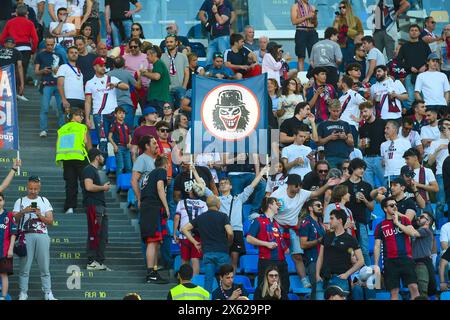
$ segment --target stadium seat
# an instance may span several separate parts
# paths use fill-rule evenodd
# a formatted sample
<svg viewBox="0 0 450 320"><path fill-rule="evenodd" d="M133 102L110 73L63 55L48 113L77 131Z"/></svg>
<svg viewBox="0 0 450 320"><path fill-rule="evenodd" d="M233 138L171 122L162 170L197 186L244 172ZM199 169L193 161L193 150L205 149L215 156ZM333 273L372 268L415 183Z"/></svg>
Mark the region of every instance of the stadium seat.
<svg viewBox="0 0 450 320"><path fill-rule="evenodd" d="M95 129L91 129L90 131L91 141L92 145L98 145L99 143L98 134L97 136L97 131Z"/></svg>
<svg viewBox="0 0 450 320"><path fill-rule="evenodd" d="M203 287L201 288L205 288L205 275L199 274L195 275L194 276L192 279L192 283L196 284L197 285ZM214 278L213 281L213 292L217 287L218 289L218 283L216 278Z"/></svg>
<svg viewBox="0 0 450 320"><path fill-rule="evenodd" d="M381 207L382 206L378 203L375 203L373 213L374 214L379 218L384 218L385 216L385 214Z"/></svg>
<svg viewBox="0 0 450 320"><path fill-rule="evenodd" d="M244 240L246 252L247 255L258 255L258 249L254 246L248 243L245 239L244 237Z"/></svg>
<svg viewBox="0 0 450 320"><path fill-rule="evenodd" d="M448 222L448 218L447 217L443 217L439 219L438 222L438 229L441 229L444 224Z"/></svg>
<svg viewBox="0 0 450 320"><path fill-rule="evenodd" d="M440 253L441 248L440 243L440 236L438 235L435 236L436 242L437 253Z"/></svg>
<svg viewBox="0 0 450 320"><path fill-rule="evenodd" d="M131 178L132 174L130 173L119 173L117 179L117 192L122 191L127 191L131 189Z"/></svg>
<svg viewBox="0 0 450 320"><path fill-rule="evenodd" d="M440 296L440 300L450 300L450 291L445 291L447 292L442 292Z"/></svg>
<svg viewBox="0 0 450 320"><path fill-rule="evenodd" d="M175 255L174 262L174 271L176 274L179 270L181 266L181 257L182 256L178 255L176 257Z"/></svg>
<svg viewBox="0 0 450 320"><path fill-rule="evenodd" d="M249 300L253 300L254 298L254 294L249 294L248 296Z"/></svg>
<svg viewBox="0 0 450 320"><path fill-rule="evenodd" d="M390 300L390 293L388 292L377 292L376 295L376 300Z"/></svg>
<svg viewBox="0 0 450 320"><path fill-rule="evenodd" d="M206 55L207 55L205 46L200 42L189 42L189 46L191 47L191 51L194 53L196 53L198 57L206 57Z"/></svg>
<svg viewBox="0 0 450 320"><path fill-rule="evenodd" d="M292 275L289 277L290 283L290 289L289 291L296 294L309 294L311 293L311 289L309 288L304 288L301 281L300 277L297 275Z"/></svg>
<svg viewBox="0 0 450 320"><path fill-rule="evenodd" d="M175 243L174 239L170 235L170 251L172 256L179 255L181 252L180 244Z"/></svg>
<svg viewBox="0 0 450 320"><path fill-rule="evenodd" d="M234 278L234 283L238 284L242 284L244 289L249 293L254 293L255 289L251 284L250 280L247 276L239 275L235 275Z"/></svg>
<svg viewBox="0 0 450 320"><path fill-rule="evenodd" d="M258 285L258 276L255 276L254 281L254 288L256 289Z"/></svg>
<svg viewBox="0 0 450 320"><path fill-rule="evenodd" d="M167 226L169 231L169 235L172 236L173 236L173 225L174 221L170 219L168 220L167 221Z"/></svg>
<svg viewBox="0 0 450 320"><path fill-rule="evenodd" d="M134 193L132 189L130 188L128 191L127 197L127 201L128 207L129 209L132 205L136 205L136 202L137 200Z"/></svg>
<svg viewBox="0 0 450 320"><path fill-rule="evenodd" d="M248 218L251 212L251 205L247 204L244 204L243 207L243 221L247 221L249 220Z"/></svg>
<svg viewBox="0 0 450 320"><path fill-rule="evenodd" d="M287 254L286 256L286 260L288 267L288 273L291 274L297 274L297 270L296 269L295 264L290 254Z"/></svg>
<svg viewBox="0 0 450 320"><path fill-rule="evenodd" d="M246 236L249 230L250 226L252 222L248 220L244 220L243 223L243 229L244 237Z"/></svg>
<svg viewBox="0 0 450 320"><path fill-rule="evenodd" d="M106 174L110 173L111 172L116 172L116 161L114 156L109 156L106 160L105 167L106 165Z"/></svg>
<svg viewBox="0 0 450 320"><path fill-rule="evenodd" d="M248 274L257 274L258 272L258 262L259 258L258 255L245 255L241 257L240 262L241 270Z"/></svg>
<svg viewBox="0 0 450 320"><path fill-rule="evenodd" d="M374 250L374 247L375 239L374 235L369 235L369 254L372 254Z"/></svg>
<svg viewBox="0 0 450 320"><path fill-rule="evenodd" d="M297 295L292 293L288 293L288 299L291 300L300 300L300 299Z"/></svg>
<svg viewBox="0 0 450 320"><path fill-rule="evenodd" d="M379 218L372 221L372 231L373 233L371 234L374 234L376 227L376 226L384 220L384 218Z"/></svg>

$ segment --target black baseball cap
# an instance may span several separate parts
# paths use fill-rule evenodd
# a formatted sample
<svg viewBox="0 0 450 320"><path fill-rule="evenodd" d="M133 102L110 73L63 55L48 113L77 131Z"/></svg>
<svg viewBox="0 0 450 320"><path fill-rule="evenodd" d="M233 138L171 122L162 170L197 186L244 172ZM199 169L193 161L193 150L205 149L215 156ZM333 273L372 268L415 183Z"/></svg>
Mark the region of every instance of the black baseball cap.
<svg viewBox="0 0 450 320"><path fill-rule="evenodd" d="M325 291L325 299L327 300L331 297L337 295L338 295L345 298L348 296L349 292L345 291L341 288L339 286L333 285L332 286L328 286L326 290Z"/></svg>
<svg viewBox="0 0 450 320"><path fill-rule="evenodd" d="M302 184L302 180L300 175L296 174L289 174L288 177L287 181L287 185L300 185Z"/></svg>
<svg viewBox="0 0 450 320"><path fill-rule="evenodd" d="M11 43L15 44L16 43L14 38L12 37L8 37L5 39L5 43Z"/></svg>
<svg viewBox="0 0 450 320"><path fill-rule="evenodd" d="M94 158L100 155L102 155L106 160L107 156L107 155L98 149L96 148L91 148L88 152L88 158L91 159L96 159Z"/></svg>
<svg viewBox="0 0 450 320"><path fill-rule="evenodd" d="M414 178L415 174L414 170L411 169L408 165L404 165L401 169L401 175L405 175L407 177Z"/></svg>

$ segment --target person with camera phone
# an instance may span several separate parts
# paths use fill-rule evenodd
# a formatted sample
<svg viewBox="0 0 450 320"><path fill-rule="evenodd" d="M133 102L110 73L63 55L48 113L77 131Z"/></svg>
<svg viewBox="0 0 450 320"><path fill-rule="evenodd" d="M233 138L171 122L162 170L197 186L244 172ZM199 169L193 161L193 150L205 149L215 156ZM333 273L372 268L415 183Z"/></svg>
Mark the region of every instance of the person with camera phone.
<svg viewBox="0 0 450 320"><path fill-rule="evenodd" d="M248 300L248 295L247 291L243 288L242 284L238 284L234 283L234 275L235 275L233 266L229 264L225 264L220 267L219 272L219 276L220 280L219 287L213 291L212 296L212 300Z"/></svg>
<svg viewBox="0 0 450 320"><path fill-rule="evenodd" d="M13 215L18 225L18 234L19 242L23 246L22 250L14 252L19 256L20 265L19 284L20 292L18 300L28 300L28 288L30 272L33 261L36 260L40 270L42 286L45 300L58 300L52 295L51 284L51 278L49 269L50 265L50 238L48 234L47 226L53 224L53 208L47 198L40 196L41 184L41 179L36 176L32 176L28 179L27 188L27 196L19 199L14 203Z"/></svg>
<svg viewBox="0 0 450 320"><path fill-rule="evenodd" d="M287 300L288 297L282 296L282 290L280 282L280 276L278 268L273 265L266 268L264 275L264 278L261 285L255 290L254 300Z"/></svg>

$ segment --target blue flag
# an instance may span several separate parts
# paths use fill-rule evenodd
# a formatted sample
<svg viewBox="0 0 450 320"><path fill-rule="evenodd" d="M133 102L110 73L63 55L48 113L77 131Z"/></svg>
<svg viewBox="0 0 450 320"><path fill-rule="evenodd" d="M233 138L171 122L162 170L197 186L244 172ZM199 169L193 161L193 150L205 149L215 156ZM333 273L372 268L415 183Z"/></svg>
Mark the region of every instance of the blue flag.
<svg viewBox="0 0 450 320"><path fill-rule="evenodd" d="M224 80L213 78L207 78L199 76L193 76L191 139L191 146L190 150L192 154L209 153L251 153L268 154L268 110L267 73L247 79L239 80Z"/></svg>
<svg viewBox="0 0 450 320"><path fill-rule="evenodd" d="M2 67L1 66L0 81L0 149L7 150L19 150L18 120L16 90L15 70L14 65L7 65Z"/></svg>

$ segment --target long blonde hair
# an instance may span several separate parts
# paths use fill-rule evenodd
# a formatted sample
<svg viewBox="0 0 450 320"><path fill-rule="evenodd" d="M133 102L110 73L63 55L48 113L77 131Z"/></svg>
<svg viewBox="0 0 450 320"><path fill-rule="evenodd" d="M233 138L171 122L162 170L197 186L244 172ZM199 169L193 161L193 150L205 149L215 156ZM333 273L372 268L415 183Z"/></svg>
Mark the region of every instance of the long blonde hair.
<svg viewBox="0 0 450 320"><path fill-rule="evenodd" d="M266 268L266 270L264 274L264 279L262 288L261 297L266 297L266 295L269 295L269 287L268 276L269 272L274 271L276 271L278 274L279 279L278 281L278 285L280 288L281 291L281 279L279 269L274 265L270 265L270 266Z"/></svg>
<svg viewBox="0 0 450 320"><path fill-rule="evenodd" d="M348 0L343 0L338 4L344 4L346 8L346 12L345 19L349 28L352 28L356 26L357 25L357 21L353 12L352 6Z"/></svg>

